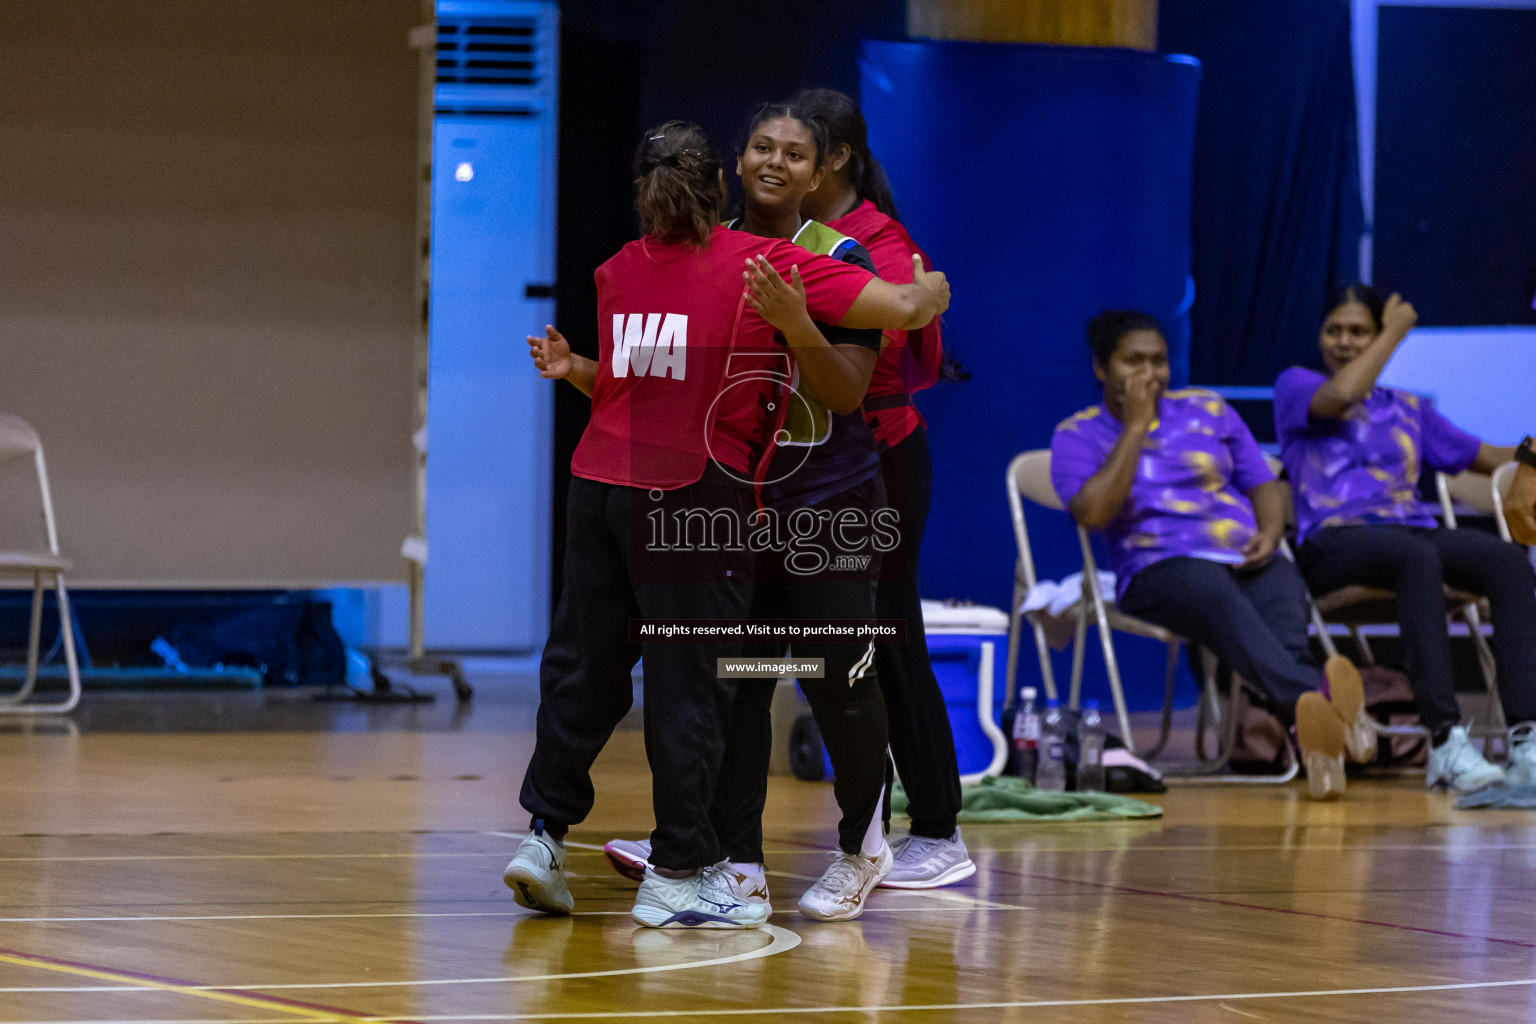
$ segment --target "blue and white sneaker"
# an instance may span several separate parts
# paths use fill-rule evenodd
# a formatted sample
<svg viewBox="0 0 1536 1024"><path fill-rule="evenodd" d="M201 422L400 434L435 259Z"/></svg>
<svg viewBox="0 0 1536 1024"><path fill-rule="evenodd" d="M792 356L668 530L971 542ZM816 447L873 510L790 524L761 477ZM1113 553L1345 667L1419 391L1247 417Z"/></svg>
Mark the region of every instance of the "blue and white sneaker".
<svg viewBox="0 0 1536 1024"><path fill-rule="evenodd" d="M575 902L568 888L564 872L566 850L542 831L535 831L524 840L513 858L504 869L503 880L513 891L514 898L520 906L543 913L563 916L572 914Z"/></svg>
<svg viewBox="0 0 1536 1024"><path fill-rule="evenodd" d="M690 876L680 879L668 879L649 869L644 875L631 916L641 925L654 928L711 928L730 929L763 927L771 914L766 881L734 872L724 863L702 869Z"/></svg>
<svg viewBox="0 0 1536 1024"><path fill-rule="evenodd" d="M610 841L604 845L603 851L606 858L617 873L624 877L637 882L643 881L651 852L651 844L649 839L636 841L617 839Z"/></svg>
<svg viewBox="0 0 1536 1024"><path fill-rule="evenodd" d="M1446 741L1438 746L1432 746L1429 755L1426 776L1426 790L1444 786L1458 794L1469 794L1505 780L1505 771L1488 762L1471 742L1466 728L1459 725L1452 728Z"/></svg>

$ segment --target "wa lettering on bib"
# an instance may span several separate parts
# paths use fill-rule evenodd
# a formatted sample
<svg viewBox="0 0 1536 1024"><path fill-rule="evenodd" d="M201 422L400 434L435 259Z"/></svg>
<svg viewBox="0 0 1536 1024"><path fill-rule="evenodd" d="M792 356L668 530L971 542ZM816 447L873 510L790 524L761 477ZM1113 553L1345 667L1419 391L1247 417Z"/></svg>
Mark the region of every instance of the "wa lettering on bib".
<svg viewBox="0 0 1536 1024"><path fill-rule="evenodd" d="M612 315L613 333L612 373L615 378L624 378L632 372L634 376L669 377L678 381L685 381L688 319L687 314L671 313L628 314L616 313Z"/></svg>

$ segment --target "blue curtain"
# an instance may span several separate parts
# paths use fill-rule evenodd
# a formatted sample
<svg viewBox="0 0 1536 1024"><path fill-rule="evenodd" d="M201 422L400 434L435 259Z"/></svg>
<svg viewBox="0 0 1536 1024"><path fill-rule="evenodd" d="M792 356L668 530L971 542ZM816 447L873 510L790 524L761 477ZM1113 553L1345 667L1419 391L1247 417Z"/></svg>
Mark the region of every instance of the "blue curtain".
<svg viewBox="0 0 1536 1024"><path fill-rule="evenodd" d="M862 98L872 149L887 168L907 227L952 281L955 301L945 319L946 339L973 377L920 393L916 401L929 422L933 461L933 497L920 568L922 594L1007 607L1013 586L1014 541L1004 493L1004 473L1012 456L1023 450L1048 446L1056 423L1101 398L1083 335L1087 319L1106 307L1142 307L1167 325L1175 383L1186 381L1190 171L1201 68L1194 60L1121 49L948 42L867 42L863 47ZM1075 532L1067 515L1036 509L1030 515L1030 537L1042 578L1057 579L1082 567ZM1123 637L1117 647L1132 709L1161 703L1162 646ZM1040 685L1035 660L1026 642L1018 683ZM1102 669L1090 652L1086 693L1102 694ZM1058 679L1067 680L1065 656L1055 665Z"/></svg>
<svg viewBox="0 0 1536 1024"><path fill-rule="evenodd" d="M1270 385L1287 365L1316 363L1318 320L1329 290L1356 278L1362 221L1348 0L1288 0L1284 3L1236 3L1231 0L1162 0L1159 6L1159 45L1166 52L1191 54L1200 60L1204 73L1195 146L1192 234L1195 299L1191 312L1191 379L1197 384Z"/></svg>
<svg viewBox="0 0 1536 1024"><path fill-rule="evenodd" d="M1536 10L1489 10L1388 6L1380 11L1374 279L1412 300L1424 325L1536 324L1536 188L1531 187L1536 161Z"/></svg>

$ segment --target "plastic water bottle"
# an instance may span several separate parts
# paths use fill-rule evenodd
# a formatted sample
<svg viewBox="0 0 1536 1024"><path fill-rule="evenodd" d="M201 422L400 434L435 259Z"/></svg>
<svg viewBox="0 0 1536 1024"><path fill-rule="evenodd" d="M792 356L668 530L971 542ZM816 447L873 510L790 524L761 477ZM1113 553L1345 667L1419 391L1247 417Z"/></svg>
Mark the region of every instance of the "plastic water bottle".
<svg viewBox="0 0 1536 1024"><path fill-rule="evenodd" d="M1078 725L1078 747L1077 790L1103 792L1105 787L1105 772L1103 762L1104 744L1105 740L1103 722L1096 701L1086 701L1083 706Z"/></svg>
<svg viewBox="0 0 1536 1024"><path fill-rule="evenodd" d="M1036 788L1043 791L1063 791L1066 787L1066 775L1064 734L1065 720L1058 700L1048 698L1042 724L1042 733L1036 781Z"/></svg>
<svg viewBox="0 0 1536 1024"><path fill-rule="evenodd" d="M1015 712L1012 741L1015 754L1014 759L1016 775L1033 784L1036 778L1041 734L1041 721L1038 707L1036 703L1037 692L1034 687L1026 686L1021 689L1019 702Z"/></svg>

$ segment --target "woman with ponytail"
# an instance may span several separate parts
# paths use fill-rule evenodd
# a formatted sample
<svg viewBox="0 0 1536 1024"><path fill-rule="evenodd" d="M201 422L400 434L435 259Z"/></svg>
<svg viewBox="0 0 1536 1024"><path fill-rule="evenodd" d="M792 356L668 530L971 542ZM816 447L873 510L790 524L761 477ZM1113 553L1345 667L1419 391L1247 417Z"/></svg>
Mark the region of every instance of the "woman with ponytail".
<svg viewBox="0 0 1536 1024"><path fill-rule="evenodd" d="M717 678L717 659L740 654L740 642L636 642L630 620L741 619L749 613L752 557L746 550L685 550L653 542L648 533L657 518L699 511L746 519L753 508L754 441L761 429L762 388L726 385L732 352L771 348L774 329L747 303L742 278L749 263L802 281L806 306L823 319L859 327L916 328L947 306L947 285L941 274L921 275L909 286L892 286L840 261L812 256L789 242L756 238L720 227L726 192L718 158L698 127L673 120L645 133L636 155L635 186L643 235L597 269L599 359L576 356L553 325L529 341L533 362L546 379L566 379L592 399L592 416L573 456L563 588L542 658L535 748L522 785L521 803L531 816L531 832L503 873L519 904L542 913L570 914L574 904L564 876L566 830L584 820L594 801L589 768L631 704L630 672L643 653L646 748L653 779L654 853L633 909L634 920L651 927L757 927L767 922L768 902L731 889L708 813L735 685Z"/></svg>
<svg viewBox="0 0 1536 1024"><path fill-rule="evenodd" d="M893 843L894 866L881 885L896 888L932 888L959 882L976 872L956 826L961 797L958 767L945 702L929 663L917 578L920 548L931 495L932 467L924 420L911 403L911 393L929 387L940 378L943 350L938 319L918 330L887 331L887 342L876 364L862 410L877 440L887 500L900 514L900 546L883 557L876 598L877 618L906 620L906 643L876 644L876 670L887 709L890 749L909 800L909 834ZM825 125L830 147L821 183L802 202L802 213L862 242L882 280L901 284L912 278L915 255L926 268L932 264L900 223L885 172L868 148L866 123L857 105L847 95L827 88L800 91L789 103L796 111Z"/></svg>

